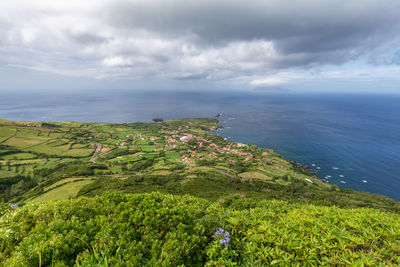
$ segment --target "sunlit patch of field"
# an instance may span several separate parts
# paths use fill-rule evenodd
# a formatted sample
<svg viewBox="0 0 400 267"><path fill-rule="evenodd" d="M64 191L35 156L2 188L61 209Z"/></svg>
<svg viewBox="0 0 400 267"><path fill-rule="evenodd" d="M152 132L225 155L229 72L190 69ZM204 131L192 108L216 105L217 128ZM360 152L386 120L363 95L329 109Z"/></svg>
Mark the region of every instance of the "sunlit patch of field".
<svg viewBox="0 0 400 267"><path fill-rule="evenodd" d="M93 149L70 149L70 143L64 144L60 143L64 141L60 141L58 146L54 146L54 145L50 146L49 144L41 144L28 148L27 150L38 153L41 153L54 156L63 156L80 157L84 157L92 155Z"/></svg>
<svg viewBox="0 0 400 267"><path fill-rule="evenodd" d="M27 148L32 146L37 145L46 141L47 140L43 140L43 138L39 138L25 137L27 138L19 137L13 137L9 139L4 143L7 145L15 147L22 149Z"/></svg>
<svg viewBox="0 0 400 267"><path fill-rule="evenodd" d="M0 170L0 179L2 178L6 178L11 177L16 175L14 172L5 170Z"/></svg>
<svg viewBox="0 0 400 267"><path fill-rule="evenodd" d="M169 168L169 166L165 165L165 162L163 161L160 161L156 162L154 165L153 163L152 169L155 170L168 170Z"/></svg>
<svg viewBox="0 0 400 267"><path fill-rule="evenodd" d="M144 152L139 152L134 154L130 154L119 156L118 156L109 160L111 162L120 162L137 161L143 159Z"/></svg>
<svg viewBox="0 0 400 267"><path fill-rule="evenodd" d="M16 154L11 154L5 155L1 157L0 158L0 159L9 160L14 159L18 160L31 159L36 158L36 155L29 153L14 153Z"/></svg>
<svg viewBox="0 0 400 267"><path fill-rule="evenodd" d="M43 162L43 160L41 159L27 159L25 160L8 160L8 165L12 166L15 165L23 165L38 164L42 164ZM5 162L4 161L0 161L4 165Z"/></svg>
<svg viewBox="0 0 400 267"><path fill-rule="evenodd" d="M71 178L66 178L58 181L54 183L49 186L45 187L44 190L46 192L52 189L61 185L68 184L66 183L74 182L80 180L92 180L92 178L82 177L69 177Z"/></svg>
<svg viewBox="0 0 400 267"><path fill-rule="evenodd" d="M151 173L153 175L168 175L173 174L173 172L166 170L158 170Z"/></svg>
<svg viewBox="0 0 400 267"><path fill-rule="evenodd" d="M273 157L272 159L272 163L278 165L279 165L286 168L290 168L291 166L291 164L286 160L282 158L278 157Z"/></svg>
<svg viewBox="0 0 400 267"><path fill-rule="evenodd" d="M41 145L34 146L30 148L29 147L29 151L37 152L38 153L42 153L50 155L61 155L65 152L69 150L69 146L68 144L64 145L54 146L49 146L49 144L39 144Z"/></svg>
<svg viewBox="0 0 400 267"><path fill-rule="evenodd" d="M80 157L85 157L90 156L93 152L93 150L91 149L71 149L61 154L65 156Z"/></svg>
<svg viewBox="0 0 400 267"><path fill-rule="evenodd" d="M92 180L82 180L80 181L72 182L66 183L66 184L49 191L32 200L32 202L37 202L55 200L67 200L67 199L76 197L78 193L84 186L89 184L93 182Z"/></svg>
<svg viewBox="0 0 400 267"><path fill-rule="evenodd" d="M149 152L151 153L146 153L142 156L148 159L153 158L154 158L158 157L159 153L157 152Z"/></svg>
<svg viewBox="0 0 400 267"><path fill-rule="evenodd" d="M272 178L264 174L258 172L252 171L248 171L250 172L245 172L238 174L243 180L259 179L266 180L272 180Z"/></svg>
<svg viewBox="0 0 400 267"><path fill-rule="evenodd" d="M232 169L225 166L216 166L216 169L218 169L228 173L234 173L234 171Z"/></svg>
<svg viewBox="0 0 400 267"><path fill-rule="evenodd" d="M101 153L104 154L109 152L113 149L112 148L104 147L101 149Z"/></svg>
<svg viewBox="0 0 400 267"><path fill-rule="evenodd" d="M50 138L52 139L56 139L63 138L61 137L65 134L63 133L54 132L50 132L46 135Z"/></svg>
<svg viewBox="0 0 400 267"><path fill-rule="evenodd" d="M52 141L46 144L51 147L56 147L65 145L69 143L69 140L67 139L59 139Z"/></svg>
<svg viewBox="0 0 400 267"><path fill-rule="evenodd" d="M40 127L41 125L41 123L39 122L32 122L16 121L12 121L0 119L0 125L15 126L23 126L36 127Z"/></svg>
<svg viewBox="0 0 400 267"><path fill-rule="evenodd" d="M8 138L12 136L16 133L16 129L5 127L0 127L0 142L2 142Z"/></svg>
<svg viewBox="0 0 400 267"><path fill-rule="evenodd" d="M89 146L86 144L79 144L73 143L75 144L72 144L71 148L73 149L77 149L86 148ZM108 151L107 150L107 148L103 148L101 152L103 153ZM110 149L108 149L108 150L112 150Z"/></svg>
<svg viewBox="0 0 400 267"><path fill-rule="evenodd" d="M283 170L275 167L265 166L263 167L258 167L257 170L260 171L268 176L282 176L288 173L288 171L287 170Z"/></svg>
<svg viewBox="0 0 400 267"><path fill-rule="evenodd" d="M17 130L16 137L20 137L27 138L25 137L33 138L38 136L40 132L39 130L34 128L20 127L16 127ZM42 138L46 139L47 138L41 137L39 138L44 139Z"/></svg>

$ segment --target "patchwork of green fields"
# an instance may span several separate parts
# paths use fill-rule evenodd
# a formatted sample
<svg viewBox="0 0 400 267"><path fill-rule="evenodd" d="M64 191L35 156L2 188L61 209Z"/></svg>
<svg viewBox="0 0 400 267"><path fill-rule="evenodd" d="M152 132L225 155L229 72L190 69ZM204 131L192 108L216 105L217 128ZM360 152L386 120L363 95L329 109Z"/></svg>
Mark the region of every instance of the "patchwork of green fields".
<svg viewBox="0 0 400 267"><path fill-rule="evenodd" d="M212 119L183 119L158 123L143 123L123 124L101 123L60 122L44 123L0 121L0 197L9 201L15 201L65 199L79 195L96 195L111 190L121 190L127 192L141 192L160 191L177 194L187 193L206 198L221 199L237 194L267 198L285 199L290 198L302 199L306 201L344 206L361 206L372 205L368 194L339 188L319 180L308 171L287 161L270 149L262 149L254 146L230 142L211 132L219 127L217 121ZM380 196L373 205L392 210L400 210L398 204ZM338 199L333 196L339 192L347 197Z"/></svg>

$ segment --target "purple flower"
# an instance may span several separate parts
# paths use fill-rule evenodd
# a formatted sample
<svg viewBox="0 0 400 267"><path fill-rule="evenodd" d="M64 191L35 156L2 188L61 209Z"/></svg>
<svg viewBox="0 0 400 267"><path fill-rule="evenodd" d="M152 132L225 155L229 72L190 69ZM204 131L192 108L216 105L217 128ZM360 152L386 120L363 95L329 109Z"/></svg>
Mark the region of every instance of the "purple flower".
<svg viewBox="0 0 400 267"><path fill-rule="evenodd" d="M231 241L230 237L229 232L228 232L221 228L217 229L213 236L213 237L217 239L219 243L225 247L228 247L230 241Z"/></svg>
<svg viewBox="0 0 400 267"><path fill-rule="evenodd" d="M11 207L11 209L16 209L20 207L18 204L13 204L9 207Z"/></svg>

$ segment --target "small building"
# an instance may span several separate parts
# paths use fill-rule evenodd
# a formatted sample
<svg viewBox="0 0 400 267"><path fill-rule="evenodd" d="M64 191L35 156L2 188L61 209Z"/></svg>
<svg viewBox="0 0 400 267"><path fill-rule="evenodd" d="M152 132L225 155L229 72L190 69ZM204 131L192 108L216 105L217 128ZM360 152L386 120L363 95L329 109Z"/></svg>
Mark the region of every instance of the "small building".
<svg viewBox="0 0 400 267"><path fill-rule="evenodd" d="M187 142L189 140L188 136L183 136L179 138L181 139L180 140L183 142Z"/></svg>

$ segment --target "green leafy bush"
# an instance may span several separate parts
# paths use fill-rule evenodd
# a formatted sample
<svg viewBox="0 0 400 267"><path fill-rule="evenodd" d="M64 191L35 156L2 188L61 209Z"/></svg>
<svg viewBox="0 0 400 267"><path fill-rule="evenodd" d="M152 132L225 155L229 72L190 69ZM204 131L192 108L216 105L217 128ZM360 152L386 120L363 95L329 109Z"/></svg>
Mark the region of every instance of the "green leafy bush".
<svg viewBox="0 0 400 267"><path fill-rule="evenodd" d="M284 201L232 198L229 203L215 203L189 196L175 196L158 193L137 194L109 193L102 196L26 205L22 207L13 209L9 208L0 218L0 265L9 266L95 266L253 266L274 265L283 266L358 265L383 265L387 266L400 264L400 215L371 209L345 209L302 204L292 204Z"/></svg>
<svg viewBox="0 0 400 267"><path fill-rule="evenodd" d="M84 198L64 202L58 201L40 204L31 204L17 210L5 214L1 219L0 241L1 247L1 261L7 265L16 266L41 265L50 265L57 263L72 265L77 262L82 265L93 263L101 263L106 257L108 264L123 263L127 266L151 265L163 263L172 266L183 264L194 264L202 262L202 252L206 243L206 238L204 234L204 227L195 221L202 211L205 201L188 197L177 198L155 194L130 195L110 194L102 197ZM95 258L96 253L104 256Z"/></svg>
<svg viewBox="0 0 400 267"><path fill-rule="evenodd" d="M223 214L214 211L215 215L222 216L221 221L225 222L225 228L231 232L234 240L240 240L237 244L237 249L240 253L240 263L247 266L270 265L296 265L300 266L343 265L369 266L374 265L398 265L400 261L400 249L398 245L400 240L400 216L371 209L342 209L335 207L322 207L311 205L288 204L281 201L263 201L255 208L249 210L233 211L227 211Z"/></svg>

